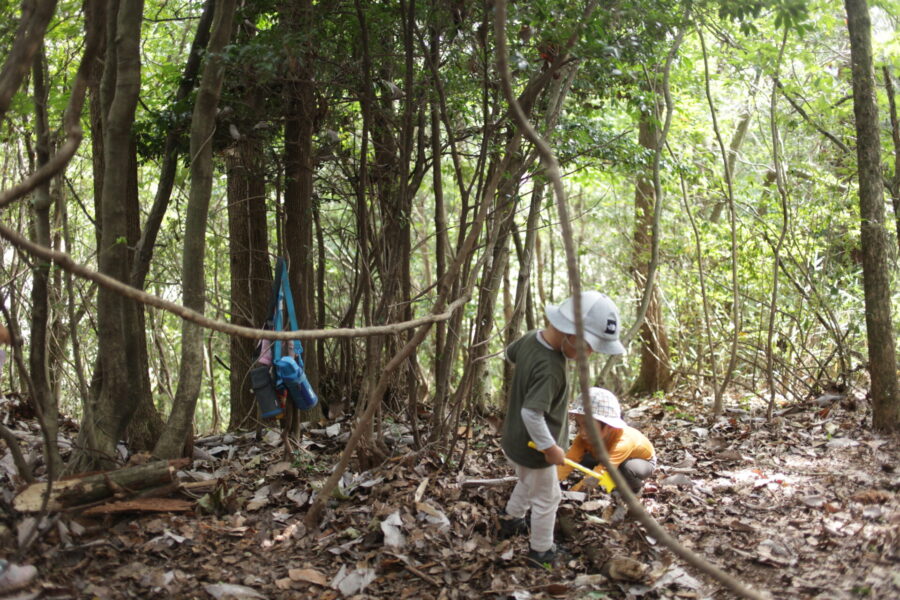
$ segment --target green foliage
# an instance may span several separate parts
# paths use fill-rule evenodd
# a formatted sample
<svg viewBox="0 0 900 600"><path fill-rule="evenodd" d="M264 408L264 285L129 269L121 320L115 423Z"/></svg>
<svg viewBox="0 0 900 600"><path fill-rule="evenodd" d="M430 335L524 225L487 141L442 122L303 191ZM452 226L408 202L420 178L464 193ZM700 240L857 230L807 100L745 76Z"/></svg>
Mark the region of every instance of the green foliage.
<svg viewBox="0 0 900 600"><path fill-rule="evenodd" d="M719 5L719 18L737 22L742 32L746 34L760 33L755 21L764 15L774 15L773 25L777 29L793 29L802 34L813 29L809 21L809 0L722 0Z"/></svg>

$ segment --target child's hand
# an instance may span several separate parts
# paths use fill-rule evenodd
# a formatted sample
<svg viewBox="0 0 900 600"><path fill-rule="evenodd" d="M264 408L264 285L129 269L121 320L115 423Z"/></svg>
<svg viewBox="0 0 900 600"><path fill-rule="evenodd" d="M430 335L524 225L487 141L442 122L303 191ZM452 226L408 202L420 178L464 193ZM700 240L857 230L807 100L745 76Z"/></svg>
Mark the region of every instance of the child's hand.
<svg viewBox="0 0 900 600"><path fill-rule="evenodd" d="M564 464L565 453L559 445L554 445L542 451L544 452L546 462L552 465L560 465Z"/></svg>

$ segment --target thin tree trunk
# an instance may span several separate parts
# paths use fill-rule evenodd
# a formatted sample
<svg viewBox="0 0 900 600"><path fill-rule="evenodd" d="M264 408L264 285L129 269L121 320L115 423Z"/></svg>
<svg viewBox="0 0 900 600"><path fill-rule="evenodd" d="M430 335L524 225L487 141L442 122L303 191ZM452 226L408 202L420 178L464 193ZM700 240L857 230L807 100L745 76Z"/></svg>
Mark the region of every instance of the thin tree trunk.
<svg viewBox="0 0 900 600"><path fill-rule="evenodd" d="M186 133L183 128L175 127L167 131L159 170L160 174L153 203L136 248L135 255L131 270L131 283L135 287L143 290L159 230L170 200L178 167L180 155L179 146ZM194 89L200 68L202 54L207 45L216 3L212 0L206 0L196 31L180 82L174 97L174 103L183 102Z"/></svg>
<svg viewBox="0 0 900 600"><path fill-rule="evenodd" d="M729 146L726 168L728 169L729 176L733 181L734 172L738 154L748 131L751 119L753 115L752 108L749 101L741 110L738 123L732 136ZM720 200L715 205L709 219L710 222L717 223L721 216L721 212L728 203L724 200ZM751 93L750 100L758 82L761 74L761 69L757 67L755 77L750 92Z"/></svg>
<svg viewBox="0 0 900 600"><path fill-rule="evenodd" d="M767 381L770 395L767 410L767 419L771 419L775 404L776 394L774 356L775 321L778 296L779 273L781 262L781 252L789 226L789 215L788 194L782 162L780 146L781 142L776 118L777 96L777 88L773 87L770 103L770 123L772 138L772 151L776 185L781 205L782 215L782 222L777 243L774 248L771 299L769 309L766 349L766 365ZM776 65L776 73L780 69L789 30L785 29Z"/></svg>
<svg viewBox="0 0 900 600"><path fill-rule="evenodd" d="M896 234L898 246L900 250L900 122L898 118L895 97L894 83L888 66L884 64L883 69L884 82L889 102L889 111L891 126L891 134L894 152L894 171L889 186L894 213Z"/></svg>
<svg viewBox="0 0 900 600"><path fill-rule="evenodd" d="M229 238L228 242L230 259L230 323L243 326L261 327L264 323L255 321L251 309L253 299L250 286L251 245L249 227L249 208L254 195L261 193L254 181L258 181L258 173L253 172L257 153L256 141L240 141L226 156L227 184L227 205ZM230 338L230 370L229 374L230 404L230 415L229 430L251 428L256 424L249 421L255 413L255 404L248 376L257 344L255 340L235 336Z"/></svg>
<svg viewBox="0 0 900 600"><path fill-rule="evenodd" d="M876 430L890 432L900 430L900 400L898 396L897 359L892 323L890 276L888 268L888 238L884 223L885 217L880 156L879 124L874 81L871 39L871 25L867 0L845 0L848 28L850 39L854 112L857 135L857 150L865 311L873 408L873 426Z"/></svg>
<svg viewBox="0 0 900 600"><path fill-rule="evenodd" d="M727 387L733 375L737 359L739 336L742 326L742 313L740 301L741 297L737 269L738 258L737 223L731 173L728 167L728 157L723 144L714 103L710 87L709 67L704 37L699 29L698 31L703 54L705 91L716 136L724 166L724 176L726 184L729 213L731 241L731 265L732 295L731 306L732 324L730 357L724 371L720 385L714 392L714 404L713 411L715 415L720 415L724 408L724 399L723 392Z"/></svg>
<svg viewBox="0 0 900 600"><path fill-rule="evenodd" d="M31 339L29 346L29 368L35 394L34 401L39 407L38 415L43 422L43 430L47 433L44 442L44 454L51 479L56 479L61 472L62 462L56 441L58 432L58 399L53 393L49 371L50 349L48 324L50 320L50 261L37 259L33 273L31 295L32 302ZM42 47L35 57L33 69L34 102L35 110L36 168L40 168L47 164L51 153L49 127L47 112L48 92L46 84L46 61ZM34 241L46 247L51 247L50 220L50 209L53 203L50 191L50 183L46 182L36 187L32 200L34 215L32 224Z"/></svg>
<svg viewBox="0 0 900 600"><path fill-rule="evenodd" d="M132 380L131 393L136 404L134 415L128 424L124 438L132 452L144 452L152 449L163 429L163 421L153 402L151 388L149 365L149 351L147 334L145 309L143 304L135 302L133 306L135 313L136 325L131 333L134 354L128 357L134 368L137 378ZM124 199L127 224L128 258L129 266L135 263L135 255L132 250L140 241L140 209L137 174L137 149L133 138L128 147L129 158L127 194Z"/></svg>
<svg viewBox="0 0 900 600"><path fill-rule="evenodd" d="M302 59L289 63L285 121L285 191L284 198L285 230L291 233L285 237L285 252L288 258L289 279L294 299L294 307L300 329L314 329L317 320L315 298L316 293L313 200L313 178L314 172L313 139L318 118L316 103L314 73L310 68L313 62L311 49L315 35L314 14L315 8L311 0L304 0L298 3L287 2L282 7L287 25L305 33L305 37L299 48L293 50L302 53ZM319 381L319 368L315 342L304 344L302 358L311 385L316 388ZM313 409L299 413L299 417L291 420L292 432L297 435L301 421L321 419L322 407L318 405Z"/></svg>
<svg viewBox="0 0 900 600"><path fill-rule="evenodd" d="M447 255L449 244L447 225L447 219L443 189L441 134L439 104L439 98L433 97L430 103L430 124L433 180L434 204L435 250L435 279L440 280L446 271ZM438 381L441 361L447 360L443 353L446 335L446 324L442 322L435 325L434 346L434 379ZM438 64L440 59L440 37L437 26L432 25L430 39L430 60L433 65ZM435 93L438 88L435 82Z"/></svg>
<svg viewBox="0 0 900 600"><path fill-rule="evenodd" d="M186 213L182 269L183 281L183 301L185 306L202 314L205 308L205 238L212 187L213 165L212 137L215 130L215 119L224 76L224 68L221 53L231 36L236 0L224 0L217 5L206 61L192 117L190 152L191 158L191 186ZM182 453L187 436L191 430L196 403L200 392L203 368L203 329L195 323L185 320L182 327L182 345L178 384L172 410L165 428L154 450L154 455L161 458L175 458Z"/></svg>
<svg viewBox="0 0 900 600"><path fill-rule="evenodd" d="M668 337L662 316L658 286L653 281L650 302L640 331L641 347L640 373L628 392L633 395L649 395L659 391L666 391L671 384ZM657 197L651 174L639 173L635 189L635 219L633 249L633 268L638 290L647 285L647 278L652 258L653 224ZM659 98L654 103L655 108L652 114L647 112L642 113L639 122L639 145L654 152L659 150L659 131L655 124L659 117Z"/></svg>

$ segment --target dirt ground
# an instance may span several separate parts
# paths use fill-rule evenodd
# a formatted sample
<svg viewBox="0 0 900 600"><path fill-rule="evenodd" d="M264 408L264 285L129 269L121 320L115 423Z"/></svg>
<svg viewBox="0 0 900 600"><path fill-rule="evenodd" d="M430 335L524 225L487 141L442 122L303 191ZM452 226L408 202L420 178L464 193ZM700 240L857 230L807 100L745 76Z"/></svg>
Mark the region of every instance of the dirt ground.
<svg viewBox="0 0 900 600"><path fill-rule="evenodd" d="M168 497L184 499L177 511L161 509L85 516L79 509L37 517L12 511L13 494L21 488L7 447L0 441L0 539L4 539L2 557L37 566L39 576L29 587L2 598L289 598L496 599L587 598L730 598L735 596L683 564L631 518L612 526L609 497L597 488L580 493L566 491L560 515L570 528L557 536L569 559L553 570L531 568L523 561L527 539L498 540L498 516L513 485L495 428L488 422L459 430L468 448L460 467L431 452L411 453L412 435L405 428L384 423L393 457L375 470L346 472L340 492L331 499L319 530L307 530L302 521L316 488L330 473L350 431L347 420L308 428L298 450L285 462L279 432L270 429L259 441L252 435L219 435L197 441L194 463L178 474L183 482L211 481L205 493L173 492ZM749 585L776 598L900 599L900 480L897 439L874 436L868 429L870 407L863 391L852 391L776 408L773 420L765 420L765 407L735 400L724 416L711 420L700 402L656 399L626 406L626 421L642 430L656 446L660 465L640 499L651 515L685 545ZM0 418L33 457L41 450L39 432L33 420L18 418L14 399L0 399ZM37 527L38 534L24 555L17 558L13 549Z"/></svg>

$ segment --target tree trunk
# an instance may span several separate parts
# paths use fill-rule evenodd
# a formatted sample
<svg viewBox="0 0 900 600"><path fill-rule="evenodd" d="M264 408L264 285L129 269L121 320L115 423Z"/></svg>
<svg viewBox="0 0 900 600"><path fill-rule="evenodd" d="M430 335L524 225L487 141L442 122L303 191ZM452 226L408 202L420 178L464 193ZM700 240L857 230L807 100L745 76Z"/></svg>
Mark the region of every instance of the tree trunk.
<svg viewBox="0 0 900 600"><path fill-rule="evenodd" d="M236 0L224 0L217 5L208 52L192 117L190 149L191 161L191 185L186 213L182 269L184 305L200 313L205 310L205 241L212 184L213 167L211 138L214 133L217 109L224 76L221 52L230 39ZM204 365L203 329L195 323L183 320L181 359L178 384L172 410L165 428L154 450L154 455L161 458L175 458L182 453L187 435L191 430L195 407L200 391Z"/></svg>
<svg viewBox="0 0 900 600"><path fill-rule="evenodd" d="M890 432L900 430L900 400L898 396L897 359L892 324L890 279L888 265L888 236L884 225L885 217L880 156L879 124L875 92L871 44L871 23L866 0L845 0L848 30L850 38L854 113L856 123L862 256L869 367L873 405L873 426L876 430Z"/></svg>
<svg viewBox="0 0 900 600"><path fill-rule="evenodd" d="M260 328L264 323L270 293L271 270L268 265L265 201L265 183L261 169L262 150L259 140L251 138L238 143L227 159L229 242L231 277L230 311L232 324ZM255 411L255 402L250 386L248 375L256 353L257 341L232 335L230 342L230 415L229 431L252 427Z"/></svg>
<svg viewBox="0 0 900 600"><path fill-rule="evenodd" d="M163 420L153 402L150 378L148 344L145 309L142 303L133 302L136 322L136 326L132 331L134 354L126 358L133 364L137 379L133 379L130 393L134 396L135 412L126 429L125 438L131 452L144 452L152 449L163 429ZM140 241L140 209L137 174L137 150L133 138L128 147L129 158L127 191L124 202L126 212L129 268L136 260L135 254L132 250Z"/></svg>
<svg viewBox="0 0 900 600"><path fill-rule="evenodd" d="M129 282L128 218L124 198L128 196L131 132L140 85L140 31L143 9L143 0L134 0L127 2L110 2L107 23L107 61L101 88L104 121L103 126L104 169L99 224L101 229L98 262L100 272L124 282ZM115 464L115 446L124 433L136 407L136 398L131 388L141 381L142 375L133 357L138 355L135 332L140 326L135 302L101 286L98 293L99 368L95 379L99 384L98 395L88 400L77 445L79 449L70 466L77 472Z"/></svg>
<svg viewBox="0 0 900 600"><path fill-rule="evenodd" d="M518 276L516 283L515 298L513 305L512 315L507 325L505 342L507 346L520 337L523 320L528 321L528 300L530 296L532 267L534 262L535 246L537 235L537 220L544 200L545 184L543 178L535 181L532 191L531 201L525 227L525 239L521 247L517 244ZM504 360L502 398L504 413L513 371L513 364L508 361Z"/></svg>
<svg viewBox="0 0 900 600"><path fill-rule="evenodd" d="M900 120L898 120L893 79L889 67L884 64L883 71L886 90L889 102L889 111L891 126L891 136L893 144L894 171L889 186L894 214L897 245L900 250Z"/></svg>
<svg viewBox="0 0 900 600"><path fill-rule="evenodd" d="M232 85L238 90L231 92L242 96L247 115L251 118L238 123L243 137L226 153L231 295L230 317L232 323L245 326L262 327L267 319L271 292L272 272L269 263L264 144L262 137L253 125L263 109L264 92L255 82L257 75L252 69ZM249 380L249 373L257 353L258 341L232 335L230 339L230 415L229 430L251 429L256 426L256 404ZM255 28L240 25L235 34L241 44L251 41L256 32Z"/></svg>
<svg viewBox="0 0 900 600"><path fill-rule="evenodd" d="M29 369L35 395L33 399L38 411L38 416L42 421L42 429L45 434L44 445L44 454L50 478L58 478L62 468L62 462L56 441L58 432L58 397L54 394L49 371L50 349L48 324L50 320L50 265L48 261L36 258L31 293L32 302L31 341L29 345ZM48 163L51 152L49 126L47 112L48 92L46 84L46 62L43 46L34 59L33 74L35 116L36 157L35 168L40 168ZM46 182L35 189L32 201L34 212L32 227L34 241L46 247L51 247L50 209L53 203L50 191L50 183Z"/></svg>
<svg viewBox="0 0 900 600"><path fill-rule="evenodd" d="M305 0L286 9L288 22L305 32L307 36L302 50L303 57L289 72L287 112L285 126L285 192L284 196L285 230L290 233L285 236L285 248L289 263L289 277L299 329L310 329L316 327L315 290L316 292L313 201L313 178L314 162L312 141L316 126L317 112L313 73L310 69L312 36L314 26L312 0ZM314 388L318 385L318 358L314 343L310 342L304 347L303 358L307 375ZM298 431L300 421L322 418L322 408L318 405L311 410L302 412L299 419L292 420L294 432Z"/></svg>
<svg viewBox="0 0 900 600"><path fill-rule="evenodd" d="M668 340L662 317L658 288L654 282L651 300L640 332L641 346L641 359L639 375L628 392L634 395L650 395L657 391L666 391L671 383ZM645 173L638 173L635 191L635 221L633 255L633 268L638 289L645 287L651 258L652 228L655 205L655 191L652 177ZM639 145L654 152L658 146L659 132L655 124L656 114L642 113L639 125Z"/></svg>

